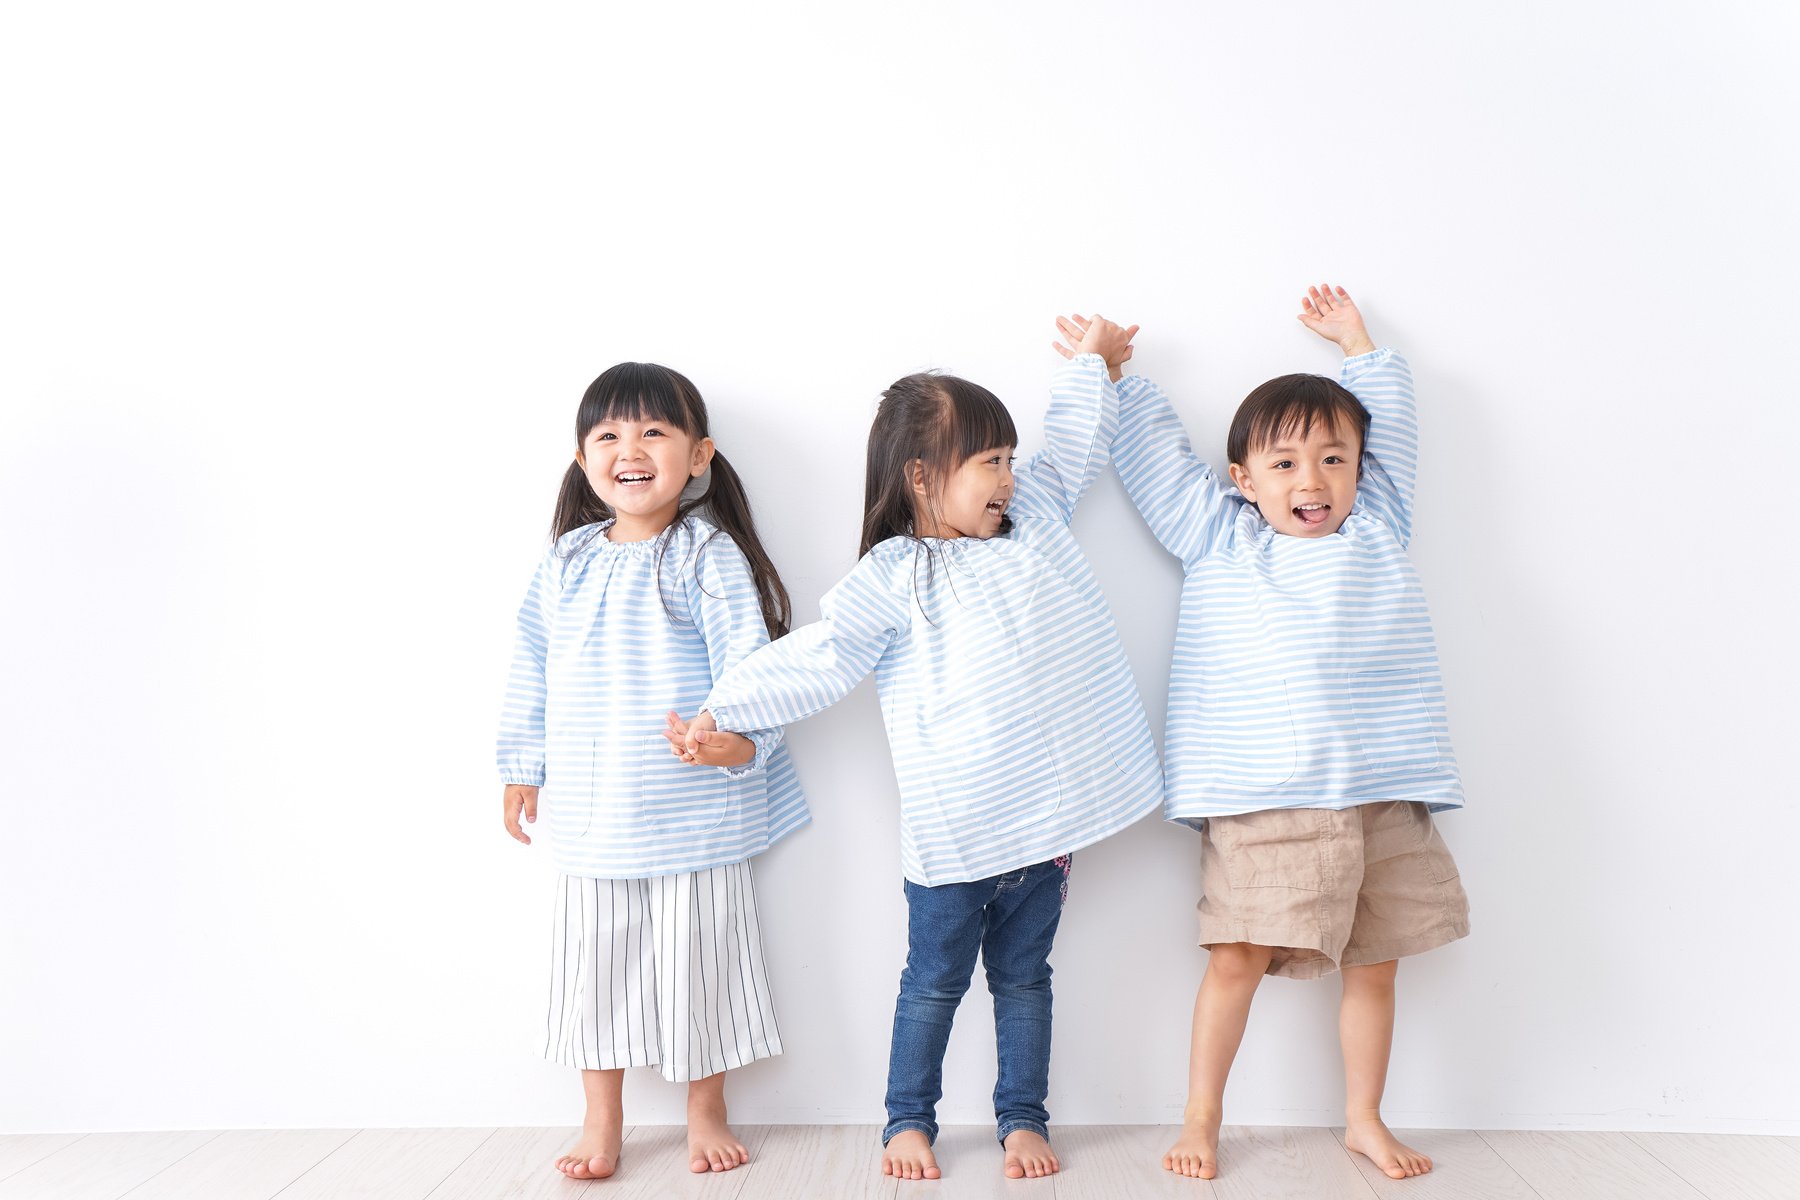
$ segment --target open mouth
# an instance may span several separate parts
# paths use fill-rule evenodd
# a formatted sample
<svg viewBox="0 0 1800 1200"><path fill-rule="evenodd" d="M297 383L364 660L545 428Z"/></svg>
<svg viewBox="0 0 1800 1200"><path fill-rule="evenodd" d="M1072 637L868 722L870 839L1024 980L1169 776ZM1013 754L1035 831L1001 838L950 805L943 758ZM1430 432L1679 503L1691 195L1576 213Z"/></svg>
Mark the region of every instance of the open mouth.
<svg viewBox="0 0 1800 1200"><path fill-rule="evenodd" d="M651 473L628 471L614 475L615 483L623 487L640 487L648 485L654 477Z"/></svg>
<svg viewBox="0 0 1800 1200"><path fill-rule="evenodd" d="M1325 504L1313 503L1295 507L1292 511L1299 520L1307 527L1315 527L1323 524L1328 518L1330 511L1330 506Z"/></svg>
<svg viewBox="0 0 1800 1200"><path fill-rule="evenodd" d="M999 499L988 503L985 508L988 513L996 517L1003 517L1007 504L1007 499Z"/></svg>

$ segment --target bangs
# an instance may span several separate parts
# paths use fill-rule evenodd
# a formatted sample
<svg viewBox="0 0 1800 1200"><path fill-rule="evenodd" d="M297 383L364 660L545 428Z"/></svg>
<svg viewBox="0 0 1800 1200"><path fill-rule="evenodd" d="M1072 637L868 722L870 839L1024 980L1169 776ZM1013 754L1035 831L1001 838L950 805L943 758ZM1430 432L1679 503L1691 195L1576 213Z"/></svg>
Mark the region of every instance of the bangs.
<svg viewBox="0 0 1800 1200"><path fill-rule="evenodd" d="M608 421L653 422L672 425L697 438L705 435L705 413L697 392L685 377L668 368L646 363L621 363L609 369L593 381L584 395L577 415L577 441L582 442L597 424Z"/></svg>
<svg viewBox="0 0 1800 1200"><path fill-rule="evenodd" d="M1016 427L1009 412L993 393L980 386L953 376L938 376L933 380L942 398L942 410L934 445L934 466L953 469L972 455L998 447L1016 447L1018 443Z"/></svg>
<svg viewBox="0 0 1800 1200"><path fill-rule="evenodd" d="M1359 454L1366 438L1370 416L1355 396L1336 381L1317 375L1299 374L1280 377L1261 385L1246 398L1234 418L1228 437L1228 461L1242 465L1250 455L1275 445L1290 437L1305 438L1321 427L1338 435Z"/></svg>

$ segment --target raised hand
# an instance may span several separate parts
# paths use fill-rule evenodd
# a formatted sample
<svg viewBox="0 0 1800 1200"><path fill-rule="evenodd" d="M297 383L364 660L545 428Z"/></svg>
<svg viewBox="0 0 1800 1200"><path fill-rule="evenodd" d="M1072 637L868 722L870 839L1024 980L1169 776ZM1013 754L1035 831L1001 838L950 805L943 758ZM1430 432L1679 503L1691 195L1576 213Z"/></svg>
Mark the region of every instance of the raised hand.
<svg viewBox="0 0 1800 1200"><path fill-rule="evenodd" d="M522 843L529 845L532 839L519 827L521 812L526 823L535 823L537 815L539 787L526 785L506 785L504 790L503 809L505 827L511 836Z"/></svg>
<svg viewBox="0 0 1800 1200"><path fill-rule="evenodd" d="M1340 347L1347 357L1372 352L1376 347L1368 335L1359 309L1343 288L1323 283L1309 288L1309 294L1302 299L1303 311L1296 316L1307 327Z"/></svg>
<svg viewBox="0 0 1800 1200"><path fill-rule="evenodd" d="M755 744L739 734L718 731L710 713L702 712L691 722L683 721L677 712L667 713L667 725L662 735L670 741L673 754L684 762L702 766L721 767L738 766L752 761L755 756Z"/></svg>
<svg viewBox="0 0 1800 1200"><path fill-rule="evenodd" d="M1130 359L1134 348L1131 343L1140 326L1124 328L1097 315L1092 320L1073 313L1069 318L1056 317L1056 324L1061 340L1053 342L1053 348L1066 359L1085 353L1098 353L1105 360L1111 379L1116 383L1122 376L1122 364Z"/></svg>

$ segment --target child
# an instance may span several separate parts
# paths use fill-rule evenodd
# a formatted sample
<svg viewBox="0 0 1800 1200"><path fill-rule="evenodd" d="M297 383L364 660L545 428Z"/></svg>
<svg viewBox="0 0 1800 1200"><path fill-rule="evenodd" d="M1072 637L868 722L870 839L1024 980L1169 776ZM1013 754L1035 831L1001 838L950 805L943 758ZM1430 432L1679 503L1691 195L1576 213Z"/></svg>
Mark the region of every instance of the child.
<svg viewBox="0 0 1800 1200"><path fill-rule="evenodd" d="M869 438L861 561L821 601L822 619L755 653L721 677L692 725L671 721L676 751L706 764L716 729L747 731L777 728L830 706L874 670L899 785L908 941L891 1042L883 1173L907 1179L940 1177L933 1152L943 1059L954 1015L980 951L994 1002L999 1068L994 1100L1007 1177L1041 1177L1060 1169L1048 1142L1047 1096L1051 1025L1050 952L1066 893L1071 854L1132 824L1156 808L1161 792L1153 739L1103 595L1068 527L1077 503L1102 468L1116 425L1116 405L1101 355L1122 355L1131 333L1097 318L1079 344L1082 368L1059 376L1046 422L1048 448L1013 471L1016 427L993 394L960 378L926 374L903 377L885 392Z"/></svg>
<svg viewBox="0 0 1800 1200"><path fill-rule="evenodd" d="M788 597L755 531L741 482L708 436L705 404L689 380L664 366L624 362L604 372L588 389L577 412L575 461L565 476L554 519L555 544L539 567L523 606L498 746L506 829L529 844L517 820L535 821L542 787L559 871L545 1057L581 1069L587 1106L581 1139L555 1166L573 1179L604 1178L616 1170L621 1146L623 1067L655 1065L670 1082L688 1082L689 1165L694 1172L731 1170L749 1159L727 1124L723 1072L782 1051L763 960L749 859L809 820L805 801L777 730L730 738L714 757L721 770L698 773L671 761L659 730L666 710L699 706L718 674L787 629Z"/></svg>
<svg viewBox="0 0 1800 1200"><path fill-rule="evenodd" d="M1305 299L1300 321L1344 350L1342 385L1309 374L1280 377L1254 390L1239 409L1227 440L1232 492L1195 456L1168 399L1141 376L1120 384L1121 428L1113 453L1126 488L1160 542L1183 561L1185 575L1165 737L1167 816L1200 828L1204 897L1200 903L1200 941L1211 953L1195 1006L1189 1091L1182 1135L1163 1160L1169 1170L1205 1179L1216 1175L1223 1089L1262 974L1308 979L1342 969L1341 1037L1347 1081L1346 1142L1396 1180L1430 1171L1430 1159L1398 1142L1379 1116L1392 1035L1396 961L1467 935L1467 905L1456 866L1428 814L1462 806L1433 639L1419 578L1407 558L1416 463L1416 422L1410 370L1399 353L1375 348L1348 293L1324 285ZM1064 334L1082 336L1079 319Z"/></svg>

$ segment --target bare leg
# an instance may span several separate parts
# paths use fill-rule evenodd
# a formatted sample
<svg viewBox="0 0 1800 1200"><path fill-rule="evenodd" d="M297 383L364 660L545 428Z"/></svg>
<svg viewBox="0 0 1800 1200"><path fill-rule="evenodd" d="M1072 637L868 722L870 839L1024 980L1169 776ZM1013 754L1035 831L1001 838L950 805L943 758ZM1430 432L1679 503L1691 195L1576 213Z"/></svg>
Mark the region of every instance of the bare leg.
<svg viewBox="0 0 1800 1200"><path fill-rule="evenodd" d="M687 1105L690 1159L690 1170L696 1173L728 1171L749 1162L748 1151L728 1127L724 1092L726 1072L690 1082Z"/></svg>
<svg viewBox="0 0 1800 1200"><path fill-rule="evenodd" d="M1215 1178L1224 1089L1231 1065L1240 1046L1253 996L1272 958L1273 948L1246 943L1212 945L1207 969L1196 998L1191 1042L1189 1088L1182 1133L1163 1159L1164 1168L1183 1175L1205 1179Z"/></svg>
<svg viewBox="0 0 1800 1200"><path fill-rule="evenodd" d="M555 1162L556 1169L574 1179L601 1179L612 1175L617 1170L622 1142L622 1093L623 1069L581 1071L586 1107L581 1137L573 1148Z"/></svg>
<svg viewBox="0 0 1800 1200"><path fill-rule="evenodd" d="M1379 1112L1390 1058L1395 1010L1395 983L1398 961L1344 968L1340 1023L1340 1035L1346 1075L1346 1148L1366 1156L1390 1178L1401 1179L1426 1173L1433 1168L1430 1158L1402 1144L1384 1124Z"/></svg>

